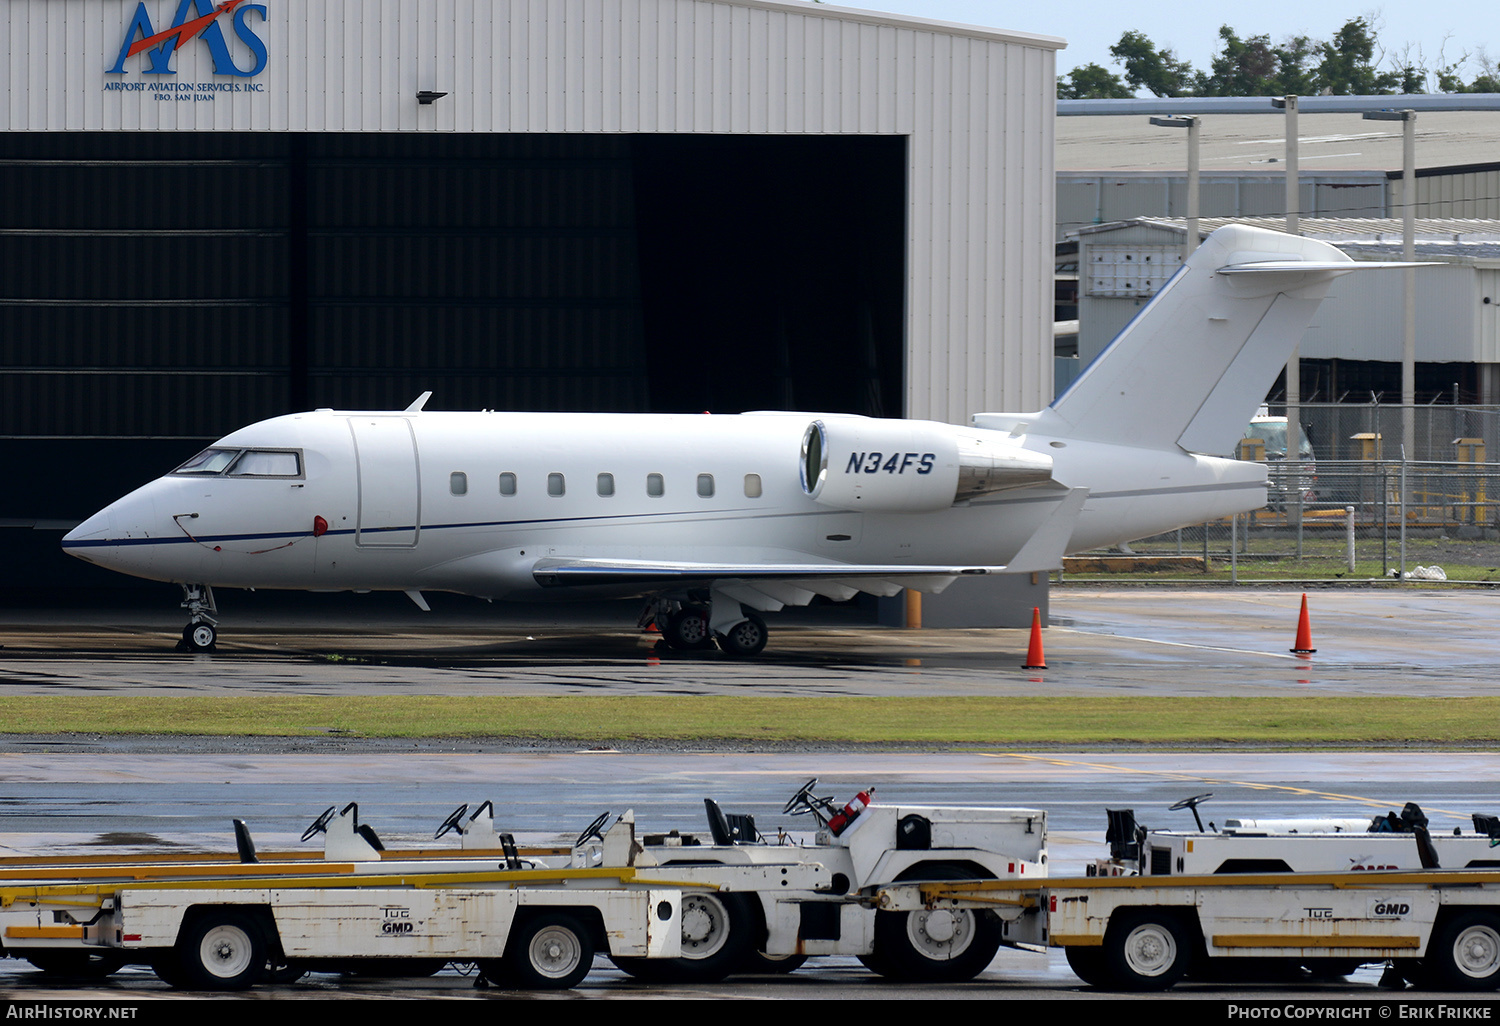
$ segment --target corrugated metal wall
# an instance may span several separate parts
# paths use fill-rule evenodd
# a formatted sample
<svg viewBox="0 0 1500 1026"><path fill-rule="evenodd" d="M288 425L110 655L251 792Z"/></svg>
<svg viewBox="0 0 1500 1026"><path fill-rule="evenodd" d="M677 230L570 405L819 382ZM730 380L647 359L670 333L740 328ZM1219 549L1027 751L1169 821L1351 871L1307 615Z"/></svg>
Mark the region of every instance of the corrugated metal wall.
<svg viewBox="0 0 1500 1026"><path fill-rule="evenodd" d="M933 26L912 19L757 0L446 0L269 0L240 12L269 55L249 90L187 101L106 88L134 7L128 0L11 0L0 15L0 53L6 53L0 132L79 131L525 133L807 133L908 135L907 414L961 422L978 410L1039 407L1051 398L1050 268L1054 217L1052 166L1056 39ZM194 42L177 51L175 71L182 82L214 81L209 47ZM254 65L254 52L231 39L231 55L242 70ZM451 94L429 106L415 102L423 88ZM160 20L170 19L176 2L149 5ZM123 79L143 81L133 63ZM477 240L471 257L488 257Z"/></svg>
<svg viewBox="0 0 1500 1026"><path fill-rule="evenodd" d="M1500 166L1450 172L1438 168L1416 177L1416 217L1468 218L1489 219L1500 218ZM1402 216L1402 182L1399 175L1388 181L1388 193L1392 216Z"/></svg>
<svg viewBox="0 0 1500 1026"><path fill-rule="evenodd" d="M286 182L284 154L271 138L200 135L185 141L147 134L0 134L0 408L0 436L203 436L207 426L240 423L286 409Z"/></svg>
<svg viewBox="0 0 1500 1026"><path fill-rule="evenodd" d="M440 408L644 410L648 405L629 140L622 136L167 134L114 133L61 135L0 133L0 259L7 270L0 288L0 436L213 437L251 421L310 406L388 408L405 406L424 388L440 392Z"/></svg>
<svg viewBox="0 0 1500 1026"><path fill-rule="evenodd" d="M403 407L425 388L435 390L441 408L636 411L649 408L629 139L621 136L471 135L390 135L321 134L300 139L306 147L307 315L306 336L310 405L340 408Z"/></svg>
<svg viewBox="0 0 1500 1026"><path fill-rule="evenodd" d="M1060 172L1057 181L1057 241L1062 241L1067 233L1086 226L1140 217L1186 217L1186 174ZM1386 217L1383 205L1384 177L1382 172L1360 172L1311 174L1304 170L1301 176L1300 201L1302 217ZM1207 171L1200 178L1200 217L1283 216L1285 209L1285 183L1282 175L1215 174Z"/></svg>

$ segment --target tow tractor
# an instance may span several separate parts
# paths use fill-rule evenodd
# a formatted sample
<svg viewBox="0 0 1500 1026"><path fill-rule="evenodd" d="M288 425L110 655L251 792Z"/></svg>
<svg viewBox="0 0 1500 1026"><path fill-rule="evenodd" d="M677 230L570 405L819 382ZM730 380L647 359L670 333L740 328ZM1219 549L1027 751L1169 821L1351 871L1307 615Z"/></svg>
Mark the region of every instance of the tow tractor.
<svg viewBox="0 0 1500 1026"><path fill-rule="evenodd" d="M1427 818L1415 804L1370 819L1226 820L1224 829L1204 829L1197 807L1211 795L1196 795L1171 807L1192 811L1198 831L1148 831L1136 825L1130 809L1109 813L1111 855L1082 880L1049 879L1038 894L1045 903L1050 944L1063 947L1073 972L1091 985L1120 990L1161 990L1189 975L1204 978L1240 975L1247 970L1288 979L1288 970L1340 977L1367 962L1388 962L1384 985L1414 984L1425 989L1482 991L1500 988L1500 869L1492 851L1500 836L1494 816L1474 815L1474 830L1432 835ZM945 895L929 888L925 895L887 894L888 907L962 899L957 888Z"/></svg>
<svg viewBox="0 0 1500 1026"><path fill-rule="evenodd" d="M812 817L816 827L811 844L799 844L780 830L772 839L761 834L751 816L726 814L713 799L705 799L707 833L644 834L644 856L669 875L679 867L777 865L788 859L825 868L832 876L828 887L764 889L753 893L699 892L684 897L682 953L666 960L613 957L618 967L646 979L713 980L738 970L791 971L811 955L854 955L876 973L897 979L935 981L968 980L985 969L1002 945L1039 948L1045 944L1044 924L1033 902L998 900L956 908L879 911L874 900L883 887L897 882L1006 880L1038 884L1047 874L1046 813L1039 809L884 805L865 790L841 807L833 797L817 795L815 777L799 788L782 809L784 815ZM460 822L464 846L491 847L497 844L490 821ZM586 848L574 858L596 857Z"/></svg>
<svg viewBox="0 0 1500 1026"><path fill-rule="evenodd" d="M189 860L145 857L13 860L0 864L0 928L7 955L104 973L125 963L149 964L168 984L233 990L317 968L441 966L450 960L475 963L492 982L525 987L569 987L584 979L596 949L636 975L713 980L737 969L791 967L808 954L854 954L882 974L909 979L968 979L988 965L1000 943L1040 943L1044 933L1033 903L1002 902L938 910L876 911L878 888L897 881L1038 880L1046 873L1046 817L1040 810L879 805L866 792L844 806L815 794L812 779L786 805L787 814L811 814L818 825L814 843L800 846L779 831L774 844L758 834L750 817L726 815L708 799L709 835L670 833L637 838L633 813L597 816L569 849L524 850L495 828L492 804L454 810L436 833L459 832L460 849L389 852L354 806L331 807L308 828L303 840L325 835L322 859L258 855L247 829L237 823L238 852Z"/></svg>
<svg viewBox="0 0 1500 1026"><path fill-rule="evenodd" d="M1500 817L1481 813L1471 815L1473 830L1455 827L1449 832L1431 830L1427 816L1417 804L1409 802L1400 810L1367 817L1319 817L1266 819L1226 818L1221 828L1210 822L1206 829L1198 807L1214 796L1210 793L1192 796L1170 806L1170 811L1188 810L1194 818L1196 830L1160 830L1141 827L1131 809L1107 810L1110 857L1089 867L1090 873L1112 876L1273 872L1308 872L1454 868L1500 868Z"/></svg>

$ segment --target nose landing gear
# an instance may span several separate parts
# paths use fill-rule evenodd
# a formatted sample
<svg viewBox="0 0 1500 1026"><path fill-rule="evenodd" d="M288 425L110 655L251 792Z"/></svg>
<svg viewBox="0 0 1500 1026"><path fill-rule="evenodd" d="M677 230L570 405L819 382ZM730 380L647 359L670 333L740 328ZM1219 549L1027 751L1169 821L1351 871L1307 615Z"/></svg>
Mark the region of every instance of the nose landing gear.
<svg viewBox="0 0 1500 1026"><path fill-rule="evenodd" d="M198 653L213 651L216 646L217 611L211 587L204 585L186 585L182 585L185 600L180 605L189 611L189 622L184 628L177 647L179 651Z"/></svg>

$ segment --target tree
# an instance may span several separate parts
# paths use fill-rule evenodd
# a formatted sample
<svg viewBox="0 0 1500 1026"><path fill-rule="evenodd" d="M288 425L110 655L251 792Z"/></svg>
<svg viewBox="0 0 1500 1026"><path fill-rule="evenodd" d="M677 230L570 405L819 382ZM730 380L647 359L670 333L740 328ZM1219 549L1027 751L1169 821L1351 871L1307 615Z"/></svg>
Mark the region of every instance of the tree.
<svg viewBox="0 0 1500 1026"><path fill-rule="evenodd" d="M1095 63L1090 63L1073 70L1065 77L1059 77L1057 95L1059 99L1114 99L1129 98L1133 95L1131 90L1121 78Z"/></svg>
<svg viewBox="0 0 1500 1026"><path fill-rule="evenodd" d="M1287 37L1275 51L1278 63L1278 71L1271 95L1279 96L1292 95L1312 95L1317 93L1315 72L1313 62L1318 46L1307 36Z"/></svg>
<svg viewBox="0 0 1500 1026"><path fill-rule="evenodd" d="M1500 68L1481 46L1472 57L1478 68L1476 76L1470 83L1463 83L1459 73L1461 68L1471 60L1470 55L1465 54L1451 64L1441 66L1435 70L1438 91L1445 93L1491 93L1500 92Z"/></svg>
<svg viewBox="0 0 1500 1026"><path fill-rule="evenodd" d="M1197 74L1196 91L1199 95L1218 96L1258 96L1271 95L1274 91L1280 62L1267 34L1242 40L1227 24L1218 30L1223 48L1212 60L1210 75Z"/></svg>
<svg viewBox="0 0 1500 1026"><path fill-rule="evenodd" d="M1111 53L1124 68L1126 80L1132 88L1146 88L1155 95L1171 97L1189 95L1196 76L1188 62L1179 61L1170 49L1158 49L1152 41L1139 31L1132 30L1124 33L1119 42L1111 47Z"/></svg>
<svg viewBox="0 0 1500 1026"><path fill-rule="evenodd" d="M1372 27L1361 17L1346 23L1332 39L1319 45L1322 60L1316 68L1316 81L1319 93L1325 90L1335 95L1373 95L1389 93L1404 81L1401 74L1378 72L1375 54L1377 47L1376 35Z"/></svg>

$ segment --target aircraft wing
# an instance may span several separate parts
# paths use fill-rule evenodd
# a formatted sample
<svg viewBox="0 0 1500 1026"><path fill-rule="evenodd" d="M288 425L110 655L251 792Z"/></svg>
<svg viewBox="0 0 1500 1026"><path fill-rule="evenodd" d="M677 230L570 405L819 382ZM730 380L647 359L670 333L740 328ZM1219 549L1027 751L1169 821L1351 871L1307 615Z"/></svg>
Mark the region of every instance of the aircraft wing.
<svg viewBox="0 0 1500 1026"><path fill-rule="evenodd" d="M649 587L691 586L733 581L807 583L822 582L897 580L940 578L946 580L960 576L975 576L1005 572L1005 566L897 565L868 565L841 563L780 563L748 564L583 558L573 559L553 557L539 561L533 570L534 579L543 587L626 585Z"/></svg>
<svg viewBox="0 0 1500 1026"><path fill-rule="evenodd" d="M961 565L859 564L840 562L745 561L733 562L615 559L597 556L543 558L534 565L532 575L541 587L623 586L645 590L662 590L679 587L707 587L761 611L780 609L784 605L806 605L816 594L843 601L861 592L884 596L895 595L903 588L938 593L959 577L1042 571L1058 567L1089 489L1080 486L1067 491L1051 517L1006 565Z"/></svg>

